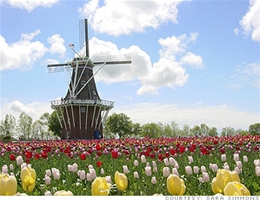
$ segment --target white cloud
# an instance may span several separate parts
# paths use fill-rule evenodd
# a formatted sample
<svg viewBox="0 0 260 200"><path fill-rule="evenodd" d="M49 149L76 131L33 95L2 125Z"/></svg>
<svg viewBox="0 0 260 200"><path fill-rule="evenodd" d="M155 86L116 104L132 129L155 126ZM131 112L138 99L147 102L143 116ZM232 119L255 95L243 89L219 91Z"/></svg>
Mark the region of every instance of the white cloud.
<svg viewBox="0 0 260 200"><path fill-rule="evenodd" d="M12 7L27 10L29 12L30 12L36 8L39 7L51 7L53 5L58 3L60 1L58 0L1 0L2 2L0 3L3 3L4 2Z"/></svg>
<svg viewBox="0 0 260 200"><path fill-rule="evenodd" d="M151 67L147 76L140 79L142 86L137 92L137 94L148 94L146 93L158 94L158 89L162 87L166 87L173 88L176 86L182 86L187 82L188 76L186 73L185 69L181 67L178 63L171 60L165 58L161 58L157 63L154 63L153 67Z"/></svg>
<svg viewBox="0 0 260 200"><path fill-rule="evenodd" d="M259 21L260 15L260 1L258 0L250 0L250 3L249 8L247 12L243 17L240 22L240 24L244 30L246 34L251 34L252 40L256 41L260 41L260 19Z"/></svg>
<svg viewBox="0 0 260 200"><path fill-rule="evenodd" d="M64 39L58 34L54 34L56 35L53 35L47 39L48 43L52 45L51 46L49 50L52 54L59 54L60 56L64 56L66 52L66 47L64 45Z"/></svg>
<svg viewBox="0 0 260 200"><path fill-rule="evenodd" d="M138 79L142 85L136 93L140 95L145 94L158 94L158 90L163 87L176 88L174 87L182 86L186 83L189 77L182 65L187 64L195 68L200 68L202 65L202 59L201 57L190 52L186 53L187 45L196 41L198 34L196 33L192 33L188 35L184 34L178 37L174 36L165 39L161 38L158 41L161 46L159 53L160 57L158 61L152 64L149 55L138 47L136 46L131 46L127 48L118 49L116 45L110 42L102 41L96 38L92 38L89 42L92 50L92 57L99 55L115 55L130 54L132 58L132 65L118 65L104 66L98 73L96 77L96 81L103 81L107 83L127 81ZM97 70L98 66L94 69Z"/></svg>
<svg viewBox="0 0 260 200"><path fill-rule="evenodd" d="M0 70L13 69L18 69L18 68L26 70L26 69L30 69L36 61L43 57L43 56L47 50L43 43L42 43L38 41L32 41L34 37L38 35L41 31L37 30L33 32L28 34L22 34L21 39L15 43L7 44L4 37L0 35L0 42L1 58L0 63L1 61L1 66Z"/></svg>
<svg viewBox="0 0 260 200"><path fill-rule="evenodd" d="M21 101L17 100L10 102L5 99L1 98L1 120L5 118L6 114L10 114L16 118L18 120L20 114L23 112L27 114L33 118L33 120L38 120L43 113L47 112L52 113L53 110L50 107L50 102L38 102L22 103Z"/></svg>
<svg viewBox="0 0 260 200"><path fill-rule="evenodd" d="M31 69L36 62L41 60L46 54L48 52L52 54L59 54L62 58L66 52L66 48L64 45L64 40L61 36L57 34L53 35L46 40L50 44L50 48L45 47L43 43L39 41L33 41L36 36L41 33L39 29L31 33L21 34L20 40L12 43L7 43L4 37L0 35L0 71L3 70L16 69L27 70ZM47 63L48 61L51 59L47 59Z"/></svg>
<svg viewBox="0 0 260 200"><path fill-rule="evenodd" d="M148 103L142 103L121 107L117 107L111 110L110 114L114 113L125 113L134 123L138 123L143 124L152 122L156 123L160 122L164 124L168 124L174 121L179 125L179 129L183 127L183 125L188 124L191 128L195 125L199 125L204 123L210 127L216 127L220 132L224 127L228 127L230 126L236 129L240 129L247 130L250 124L258 123L260 119L259 113L252 113L240 111L226 105L207 106L202 104L187 107L183 107L175 104L166 104L152 103L146 102Z"/></svg>
<svg viewBox="0 0 260 200"><path fill-rule="evenodd" d="M32 109L29 107L16 100L17 101L14 101L10 104L8 108L12 111L15 112L22 113L20 112L25 112L27 114L32 114L34 113L33 109Z"/></svg>
<svg viewBox="0 0 260 200"><path fill-rule="evenodd" d="M260 64L256 62L252 63L243 63L236 67L236 69L222 75L218 77L218 82L226 88L230 89L235 90L239 89L245 86L252 86L256 88L256 89L260 89Z"/></svg>
<svg viewBox="0 0 260 200"><path fill-rule="evenodd" d="M177 6L184 0L162 0L158 1L150 0L142 0L144 1L134 0L128 1L120 0L116 1L112 0L104 0L100 6L100 0L91 0L79 9L79 13L85 18L88 18L93 26L92 28L96 31L112 35L117 36L124 34L129 34L132 32L144 32L146 28L158 28L160 24L170 22L177 23L178 11Z"/></svg>
<svg viewBox="0 0 260 200"><path fill-rule="evenodd" d="M202 66L202 62L203 62L201 57L194 54L190 52L189 52L181 59L181 63L185 65L185 64L188 65L192 66L194 68L201 68Z"/></svg>

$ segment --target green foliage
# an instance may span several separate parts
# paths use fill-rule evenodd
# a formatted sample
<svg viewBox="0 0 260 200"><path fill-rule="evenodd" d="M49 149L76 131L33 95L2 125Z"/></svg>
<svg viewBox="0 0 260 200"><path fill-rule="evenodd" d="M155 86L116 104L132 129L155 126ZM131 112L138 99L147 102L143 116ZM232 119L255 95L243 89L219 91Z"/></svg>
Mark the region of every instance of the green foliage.
<svg viewBox="0 0 260 200"><path fill-rule="evenodd" d="M30 135L32 126L32 117L31 117L27 114L23 112L22 112L19 117L18 123L18 127L19 131L23 134L22 135L21 139L25 139L29 140L30 139Z"/></svg>
<svg viewBox="0 0 260 200"><path fill-rule="evenodd" d="M58 117L57 112L59 111L53 111L51 115L49 116L48 120L48 124L49 130L53 132L54 135L61 137L61 132L62 132L60 123Z"/></svg>
<svg viewBox="0 0 260 200"><path fill-rule="evenodd" d="M249 127L249 133L252 135L260 135L260 123L254 123L256 124L251 124Z"/></svg>
<svg viewBox="0 0 260 200"><path fill-rule="evenodd" d="M155 123L147 123L149 124L144 124L142 127L142 129L140 135L145 137L146 136L150 137L148 138L153 138L157 137L161 135L161 130L159 125Z"/></svg>
<svg viewBox="0 0 260 200"><path fill-rule="evenodd" d="M6 114L5 118L2 122L1 120L0 129L0 135L2 139L9 138L11 139L13 137L16 125L16 122L14 116Z"/></svg>
<svg viewBox="0 0 260 200"><path fill-rule="evenodd" d="M114 113L108 117L106 121L106 127L107 131L114 134L114 135L118 134L120 138L124 137L130 134L132 130L132 122L128 116L123 113L118 114Z"/></svg>

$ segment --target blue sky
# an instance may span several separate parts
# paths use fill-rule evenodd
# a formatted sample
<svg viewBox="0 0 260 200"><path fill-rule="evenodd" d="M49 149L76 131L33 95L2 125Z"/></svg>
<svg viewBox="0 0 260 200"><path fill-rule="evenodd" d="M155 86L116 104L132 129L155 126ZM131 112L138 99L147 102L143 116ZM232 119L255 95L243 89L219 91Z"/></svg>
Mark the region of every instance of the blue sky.
<svg viewBox="0 0 260 200"><path fill-rule="evenodd" d="M98 91L102 99L114 101L114 107L109 113L125 113L134 122L143 124L152 122L165 124L175 121L181 129L184 125L194 126L205 123L210 127L217 127L219 132L225 127L247 130L250 124L260 122L260 26L260 1L256 0L200 1L196 0L190 1L181 0L175 1L152 1L148 0L142 1L129 0L122 1L102 0L80 1L61 1L57 0L37 1L20 1L2 0L0 4L1 18L0 35L1 120L8 114L12 114L17 118L22 111L27 113L36 120L45 112L51 113L50 101L65 96L69 79L68 73L47 73L47 63L62 63L70 60L74 57L74 53L68 45L73 42L76 51L80 52L82 45L79 40L79 19L89 18L89 34L90 56L130 54L132 59L132 65L125 65L105 66L95 77Z"/></svg>

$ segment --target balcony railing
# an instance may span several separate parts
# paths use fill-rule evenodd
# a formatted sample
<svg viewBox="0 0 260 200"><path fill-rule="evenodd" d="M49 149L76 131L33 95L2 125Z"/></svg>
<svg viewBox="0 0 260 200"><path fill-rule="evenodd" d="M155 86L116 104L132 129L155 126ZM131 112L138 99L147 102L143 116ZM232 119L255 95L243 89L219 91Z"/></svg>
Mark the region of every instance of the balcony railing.
<svg viewBox="0 0 260 200"><path fill-rule="evenodd" d="M75 105L87 106L88 105L95 105L107 107L111 107L112 108L114 103L113 101L103 100L93 100L87 99L89 100L73 99L62 99L58 100L55 100L51 101L51 107L53 108L62 106Z"/></svg>

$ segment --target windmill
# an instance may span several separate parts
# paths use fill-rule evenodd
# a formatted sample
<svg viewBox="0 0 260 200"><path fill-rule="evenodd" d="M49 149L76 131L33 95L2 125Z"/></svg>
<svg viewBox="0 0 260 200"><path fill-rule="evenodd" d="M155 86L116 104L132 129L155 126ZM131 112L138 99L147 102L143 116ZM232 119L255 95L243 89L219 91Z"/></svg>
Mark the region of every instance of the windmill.
<svg viewBox="0 0 260 200"><path fill-rule="evenodd" d="M61 64L51 64L47 66L49 72L58 72L62 71L68 72L70 76L70 80L67 93L64 98L51 101L51 108L57 111L57 115L62 129L62 139L99 139L103 134L103 126L109 111L113 108L115 102L101 99L98 93L94 77L105 65L127 64L131 64L131 57L128 55L106 56L97 56L90 60L88 38L88 22L86 18L83 23L80 24L80 36L85 36L85 55L81 55L75 51L73 43L69 45L76 54L77 55L72 61ZM93 69L96 65L100 67L93 74Z"/></svg>

